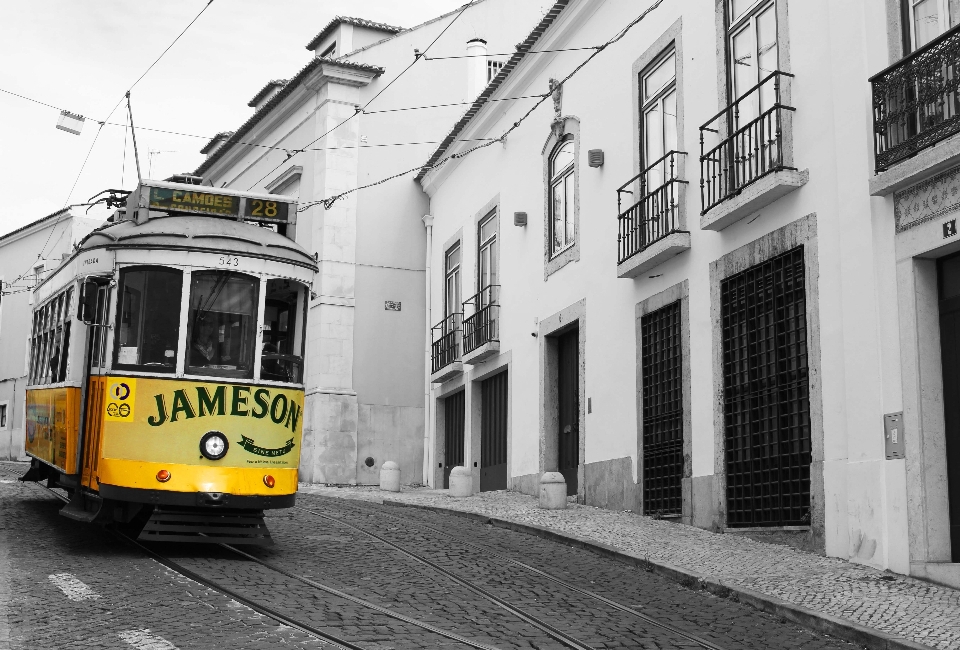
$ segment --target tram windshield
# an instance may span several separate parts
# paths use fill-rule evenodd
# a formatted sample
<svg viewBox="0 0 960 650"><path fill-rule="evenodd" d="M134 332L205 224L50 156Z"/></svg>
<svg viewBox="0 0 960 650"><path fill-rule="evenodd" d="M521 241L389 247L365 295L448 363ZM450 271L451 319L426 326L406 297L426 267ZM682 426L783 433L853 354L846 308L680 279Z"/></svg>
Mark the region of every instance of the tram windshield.
<svg viewBox="0 0 960 650"><path fill-rule="evenodd" d="M188 328L187 372L194 374L223 376L241 378L252 378L253 372L256 331L256 313L259 300L259 282L257 278L227 271L197 271L192 274L189 305Z"/></svg>
<svg viewBox="0 0 960 650"><path fill-rule="evenodd" d="M174 373L176 365L177 344L179 337L179 309L171 309L171 305L180 306L182 290L182 272L174 269L155 267L135 267L121 270L119 281L120 309L115 357L115 365L119 367L138 367L153 372Z"/></svg>
<svg viewBox="0 0 960 650"><path fill-rule="evenodd" d="M260 379L298 383L302 381L304 334L304 325L307 301L306 287L298 282L285 279L269 279L266 284L266 289L263 324L263 340Z"/></svg>

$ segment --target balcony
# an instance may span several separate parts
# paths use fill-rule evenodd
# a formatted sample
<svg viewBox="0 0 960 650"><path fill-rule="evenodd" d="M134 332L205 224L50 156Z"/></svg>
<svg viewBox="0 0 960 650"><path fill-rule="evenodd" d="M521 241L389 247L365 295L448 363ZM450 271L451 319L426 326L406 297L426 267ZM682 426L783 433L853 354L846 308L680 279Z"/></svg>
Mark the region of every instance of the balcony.
<svg viewBox="0 0 960 650"><path fill-rule="evenodd" d="M433 340L431 354L432 366L431 383L441 383L463 373L463 365L460 352L462 333L462 313L454 313L447 317L431 329Z"/></svg>
<svg viewBox="0 0 960 650"><path fill-rule="evenodd" d="M499 349L499 285L489 285L463 303L464 307L464 314L470 313L463 321L463 363L476 364L498 353Z"/></svg>
<svg viewBox="0 0 960 650"><path fill-rule="evenodd" d="M686 156L685 152L671 151L641 172L618 189L618 262L617 273L619 278L634 278L658 265L664 261L690 248L690 233L683 228L680 207L685 205L684 200L687 181L679 179L679 156ZM625 194L641 197L624 212L623 208Z"/></svg>
<svg viewBox="0 0 960 650"><path fill-rule="evenodd" d="M885 195L908 186L960 163L960 43L960 28L954 28L869 79L872 89L876 176L870 180L871 195Z"/></svg>
<svg viewBox="0 0 960 650"><path fill-rule="evenodd" d="M785 72L774 71L700 128L701 154L701 228L712 230L721 230L804 185L808 175L792 167L792 114L796 109L783 103L784 97L788 95L786 85L793 75Z"/></svg>

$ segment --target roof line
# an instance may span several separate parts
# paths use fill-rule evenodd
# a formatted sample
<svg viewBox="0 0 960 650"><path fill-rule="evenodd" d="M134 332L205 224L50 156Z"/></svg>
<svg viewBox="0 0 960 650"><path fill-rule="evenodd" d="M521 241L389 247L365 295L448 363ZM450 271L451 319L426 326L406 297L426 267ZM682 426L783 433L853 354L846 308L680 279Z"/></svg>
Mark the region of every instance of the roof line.
<svg viewBox="0 0 960 650"><path fill-rule="evenodd" d="M524 41L517 45L517 50L505 64L494 79L490 82L443 140L437 149L415 177L415 181L422 181L431 168L439 161L453 143L469 124L489 102L490 97L501 87L507 78L518 66L525 56L536 44L572 0L557 0L553 6L538 24L530 33Z"/></svg>
<svg viewBox="0 0 960 650"><path fill-rule="evenodd" d="M0 236L0 241L1 241L21 232L22 232L42 223L47 220L61 216L65 213L69 213L71 209L70 207L66 207L39 219L25 225L4 235Z"/></svg>
<svg viewBox="0 0 960 650"><path fill-rule="evenodd" d="M347 24L382 32L395 34L404 31L404 28L361 18L337 15L304 47L308 50L314 50L324 38L334 31L336 27L342 24Z"/></svg>

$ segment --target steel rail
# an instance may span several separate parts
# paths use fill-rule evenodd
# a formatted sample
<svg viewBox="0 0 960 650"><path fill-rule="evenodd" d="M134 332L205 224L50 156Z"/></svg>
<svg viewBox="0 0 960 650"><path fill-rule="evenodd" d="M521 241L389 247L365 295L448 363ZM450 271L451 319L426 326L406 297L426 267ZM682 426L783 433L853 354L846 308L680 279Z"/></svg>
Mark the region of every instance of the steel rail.
<svg viewBox="0 0 960 650"><path fill-rule="evenodd" d="M385 516L402 522L410 527L430 531L453 540L465 546L485 555L521 568L545 578L566 589L594 599L622 612L631 614L649 624L693 642L709 650L727 650L703 638L684 631L669 624L661 622L650 616L639 612L634 608L618 602L586 589L581 588L554 576L545 571L509 557L491 551L479 545L464 540L445 531L423 523L412 523L409 519L390 513L383 512L377 509L365 507L357 507L354 503L344 504L354 508L358 512L367 512L381 514ZM297 509L303 509L302 506L296 506Z"/></svg>
<svg viewBox="0 0 960 650"><path fill-rule="evenodd" d="M594 648L515 606L482 588L427 559L415 553L368 530L340 519L299 506L294 507L299 510L353 529L387 545L417 562L441 574L465 588L490 601L522 620L535 627L561 643L575 650L594 650Z"/></svg>

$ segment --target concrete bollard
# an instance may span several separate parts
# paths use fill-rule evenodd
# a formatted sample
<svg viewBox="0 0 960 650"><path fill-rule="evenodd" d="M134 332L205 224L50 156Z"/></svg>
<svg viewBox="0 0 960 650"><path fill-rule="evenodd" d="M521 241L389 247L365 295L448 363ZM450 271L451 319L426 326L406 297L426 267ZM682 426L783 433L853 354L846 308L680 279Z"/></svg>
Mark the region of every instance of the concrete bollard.
<svg viewBox="0 0 960 650"><path fill-rule="evenodd" d="M546 472L541 476L540 481L539 506L544 509L565 509L567 501L567 489L565 480L562 474L555 472Z"/></svg>
<svg viewBox="0 0 960 650"><path fill-rule="evenodd" d="M468 497L473 495L473 478L470 469L462 466L457 466L452 469L449 479L450 492L450 496L457 497Z"/></svg>
<svg viewBox="0 0 960 650"><path fill-rule="evenodd" d="M392 461L385 461L381 467L380 474L380 489L383 491L400 492L401 478L401 472L398 464Z"/></svg>

